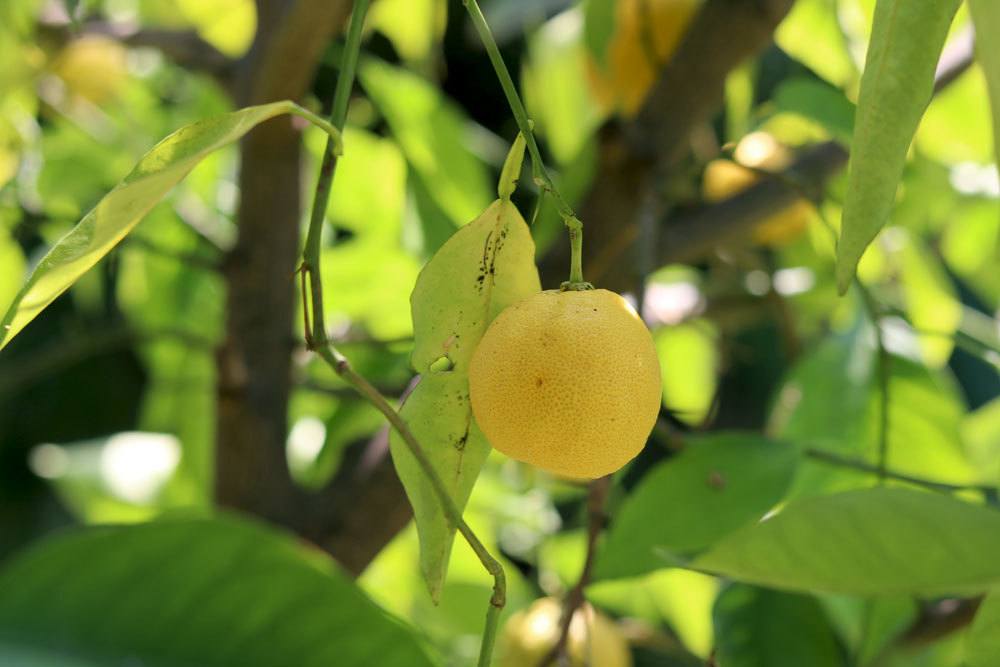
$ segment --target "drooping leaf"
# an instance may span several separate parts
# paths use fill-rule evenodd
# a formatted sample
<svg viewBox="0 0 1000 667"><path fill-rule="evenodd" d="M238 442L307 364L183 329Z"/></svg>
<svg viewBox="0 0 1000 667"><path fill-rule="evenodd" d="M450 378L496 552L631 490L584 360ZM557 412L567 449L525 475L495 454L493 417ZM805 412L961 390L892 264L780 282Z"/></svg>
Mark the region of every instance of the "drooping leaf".
<svg viewBox="0 0 1000 667"><path fill-rule="evenodd" d="M953 17L961 0L942 0L935 2L908 3L903 0L877 0L873 29L860 91L852 145L852 153L837 256L837 281L840 292L844 294L853 279L857 265L865 249L885 223L893 207L896 189L901 176L908 148L933 91L935 68Z"/></svg>
<svg viewBox="0 0 1000 667"><path fill-rule="evenodd" d="M694 560L693 567L749 583L794 591L821 591L860 595L908 594L931 595L978 593L1000 584L1000 512L942 495L899 488L879 487L810 498L790 503L782 512L762 522L737 531Z"/></svg>
<svg viewBox="0 0 1000 667"><path fill-rule="evenodd" d="M534 261L534 245L528 227L509 198L512 182L500 183L501 197L488 207L480 216L457 231L438 251L419 274L411 299L414 334L413 366L422 378L401 409L401 414L428 455L458 508L463 509L490 447L473 420L468 391L468 367L474 350L490 321L506 307L541 289ZM421 544L421 565L432 596L437 600L442 586L456 529L446 518L431 484L397 432L393 431L390 442L394 463L412 504ZM519 173L505 168L504 173Z"/></svg>
<svg viewBox="0 0 1000 667"><path fill-rule="evenodd" d="M995 159L1000 160L1000 51L992 47L1000 38L1000 4L992 0L969 0L969 7L976 34L976 57L985 74L993 122Z"/></svg>
<svg viewBox="0 0 1000 667"><path fill-rule="evenodd" d="M817 600L809 596L783 592L739 584L735 584L724 589L716 600L713 613L716 642L716 660L719 665L731 667L842 667L844 662L831 624Z"/></svg>
<svg viewBox="0 0 1000 667"><path fill-rule="evenodd" d="M642 574L668 565L669 556L689 553L705 548L732 531L760 518L781 499L791 483L798 457L796 449L788 443L768 440L748 433L721 433L691 439L684 451L651 470L618 510L597 562L596 577L611 578Z"/></svg>
<svg viewBox="0 0 1000 667"><path fill-rule="evenodd" d="M150 667L205 667L297 665L431 665L417 641L408 631L373 604L332 562L288 537L245 520L220 518L176 520L80 530L48 540L22 554L0 570L0 661L4 664L41 664L49 667L141 664Z"/></svg>
<svg viewBox="0 0 1000 667"><path fill-rule="evenodd" d="M986 596L976 615L966 640L966 657L969 667L995 667L999 664L1000 656L1000 592L994 592Z"/></svg>
<svg viewBox="0 0 1000 667"><path fill-rule="evenodd" d="M361 62L358 72L359 79L374 103L384 116L407 159L437 205L446 212L457 227L471 219L488 204L490 197L489 183L485 165L470 149L470 122L459 108L430 83L415 74L376 60Z"/></svg>
<svg viewBox="0 0 1000 667"><path fill-rule="evenodd" d="M252 107L191 124L171 134L148 152L128 175L110 192L65 236L46 255L35 268L7 311L0 325L0 350L39 313L122 240L155 205L208 154L221 147L236 141L260 123L283 114L292 114L304 117L324 128L339 140L339 133L320 118L288 100Z"/></svg>

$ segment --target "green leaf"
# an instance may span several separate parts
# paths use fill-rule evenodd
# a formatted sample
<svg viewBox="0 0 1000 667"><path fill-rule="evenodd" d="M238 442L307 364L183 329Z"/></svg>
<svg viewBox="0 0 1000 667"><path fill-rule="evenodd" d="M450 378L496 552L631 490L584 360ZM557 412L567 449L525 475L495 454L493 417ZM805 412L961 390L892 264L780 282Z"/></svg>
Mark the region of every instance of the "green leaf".
<svg viewBox="0 0 1000 667"><path fill-rule="evenodd" d="M969 0L969 7L976 34L976 57L985 74L993 121L994 148L996 159L1000 160L1000 50L993 47L1000 38L1000 4L993 0Z"/></svg>
<svg viewBox="0 0 1000 667"><path fill-rule="evenodd" d="M710 412L715 398L720 361L718 347L718 330L709 320L699 319L659 328L654 333L654 341L660 361L663 391L663 405L681 420L694 426L702 424Z"/></svg>
<svg viewBox="0 0 1000 667"><path fill-rule="evenodd" d="M1000 593L994 592L986 596L976 615L966 640L966 657L969 667L997 667L1000 663Z"/></svg>
<svg viewBox="0 0 1000 667"><path fill-rule="evenodd" d="M616 0L584 0L583 4L584 20L584 43L599 64L603 66L607 64L608 48L616 27Z"/></svg>
<svg viewBox="0 0 1000 667"><path fill-rule="evenodd" d="M587 54L581 41L579 14L571 9L552 18L528 39L528 56L522 68L522 86L528 112L537 125L536 132L544 137L553 155L560 163L565 164L576 158L600 121L599 112L585 83L587 76Z"/></svg>
<svg viewBox="0 0 1000 667"><path fill-rule="evenodd" d="M838 6L836 0L798 0L775 32L775 41L781 49L808 67L828 82L838 87L852 86L857 80L858 72L848 50L838 17Z"/></svg>
<svg viewBox="0 0 1000 667"><path fill-rule="evenodd" d="M414 332L413 366L422 378L401 409L401 414L426 451L459 509L463 509L490 447L472 419L468 390L468 366L475 348L491 320L507 306L541 290L534 259L534 245L526 223L510 200L496 200L475 220L457 231L438 251L420 273L411 298ZM396 468L413 507L421 544L421 565L432 597L439 598L456 530L446 519L433 487L395 430L391 437L391 449Z"/></svg>
<svg viewBox="0 0 1000 667"><path fill-rule="evenodd" d="M329 560L289 537L244 520L221 518L178 520L78 530L47 540L10 561L0 572L0 663L21 664L22 655L32 655L35 663L53 667L140 664L150 667L207 667L297 665L431 665L415 638L362 594Z"/></svg>
<svg viewBox="0 0 1000 667"><path fill-rule="evenodd" d="M803 77L795 77L781 84L775 92L773 101L778 111L795 113L815 121L824 127L835 139L848 146L853 131L855 107L840 90L821 82Z"/></svg>
<svg viewBox="0 0 1000 667"><path fill-rule="evenodd" d="M896 189L901 177L908 148L933 91L935 68L953 17L961 0L941 0L933 2L909 3L904 0L879 0L876 6L872 35L859 97L837 260L837 281L840 292L845 293L854 277L857 265L865 249L885 223L893 207Z"/></svg>
<svg viewBox="0 0 1000 667"><path fill-rule="evenodd" d="M70 286L126 236L155 205L208 154L239 139L258 124L279 115L292 114L304 117L327 130L339 141L339 133L326 122L292 102L283 101L252 107L191 124L169 135L146 154L129 174L110 192L65 236L50 250L35 268L7 311L0 325L0 350L42 310Z"/></svg>
<svg viewBox="0 0 1000 667"><path fill-rule="evenodd" d="M677 456L661 463L647 474L618 511L596 565L596 577L613 578L641 574L667 566L669 557L703 549L734 530L758 519L780 501L791 483L798 457L797 451L788 443L768 440L748 433L719 433L690 439L688 446Z"/></svg>
<svg viewBox="0 0 1000 667"><path fill-rule="evenodd" d="M880 487L810 498L791 503L779 514L731 535L692 562L693 568L751 583L788 590L821 591L859 595L912 594L919 595L966 594L980 592L1000 584L1000 512L959 501L949 496L898 488Z"/></svg>
<svg viewBox="0 0 1000 667"><path fill-rule="evenodd" d="M0 308L6 309L15 297L17 287L23 279L26 266L26 261L23 253L19 245L9 233L5 227L0 226Z"/></svg>
<svg viewBox="0 0 1000 667"><path fill-rule="evenodd" d="M813 597L736 584L723 589L715 603L713 613L716 642L716 662L727 667L841 667L845 664L836 637L828 619L819 603Z"/></svg>
<svg viewBox="0 0 1000 667"><path fill-rule="evenodd" d="M435 86L415 74L375 60L361 62L357 75L369 96L383 115L405 155L433 199L449 216L456 226L467 222L486 206L491 199L489 181L485 165L468 147L471 142L470 122L455 104L443 96Z"/></svg>

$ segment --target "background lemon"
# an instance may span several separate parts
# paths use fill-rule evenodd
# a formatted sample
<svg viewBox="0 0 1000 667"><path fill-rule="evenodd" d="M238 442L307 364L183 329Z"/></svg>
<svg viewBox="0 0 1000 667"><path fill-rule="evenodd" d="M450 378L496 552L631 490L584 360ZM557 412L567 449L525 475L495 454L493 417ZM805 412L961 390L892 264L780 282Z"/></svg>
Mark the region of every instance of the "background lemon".
<svg viewBox="0 0 1000 667"><path fill-rule="evenodd" d="M593 60L589 62L588 73L592 91L600 106L607 111L617 111L626 116L632 116L637 112L661 69L672 55L702 0L619 0L616 4L614 33L608 45L607 66L603 67Z"/></svg>
<svg viewBox="0 0 1000 667"><path fill-rule="evenodd" d="M527 610L514 613L505 625L500 639L498 667L536 667L551 651L558 639L561 603L553 598L543 598L535 601ZM614 621L593 609L588 603L575 613L570 625L567 647L571 666L578 667L589 665L604 667L631 667L632 661L628 645Z"/></svg>
<svg viewBox="0 0 1000 667"><path fill-rule="evenodd" d="M470 366L471 405L478 424L494 447L511 457L566 477L595 478L614 472L639 453L657 418L661 395L660 371L654 344L646 326L622 297L605 289L581 291L544 291L507 308L493 321L475 351Z"/></svg>
<svg viewBox="0 0 1000 667"><path fill-rule="evenodd" d="M703 175L702 190L704 199L709 202L721 201L746 189L758 181L761 176L756 170L777 172L791 165L793 154L768 133L760 131L746 135L739 143L734 152L736 162L724 159L713 160L707 164ZM760 245L780 246L798 237L807 227L812 215L812 207L806 200L798 200L756 227L752 233L752 240Z"/></svg>
<svg viewBox="0 0 1000 667"><path fill-rule="evenodd" d="M106 37L95 35L88 35L75 40L66 45L58 55L50 68L65 84L70 93L85 98L95 104L101 104L118 95L122 90L127 81L126 49L118 42Z"/></svg>

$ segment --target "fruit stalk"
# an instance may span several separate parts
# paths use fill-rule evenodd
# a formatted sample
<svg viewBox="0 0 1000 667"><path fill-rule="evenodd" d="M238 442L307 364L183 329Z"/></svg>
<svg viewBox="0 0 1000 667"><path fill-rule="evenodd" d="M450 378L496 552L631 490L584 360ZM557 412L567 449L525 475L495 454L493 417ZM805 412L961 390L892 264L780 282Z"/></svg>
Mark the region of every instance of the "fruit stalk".
<svg viewBox="0 0 1000 667"><path fill-rule="evenodd" d="M465 539L494 580L493 592L489 603L478 663L479 667L490 667L500 615L506 601L506 579L502 564L493 557L466 523L422 447L400 415L377 389L353 369L349 362L330 342L326 334L323 304L321 269L322 227L328 205L340 146L331 138L327 143L317 182L300 272L304 320L304 331L307 347L315 352L343 379L364 398L380 411L399 434L431 483L448 520ZM362 30L370 0L354 0L341 69L336 86L329 122L340 132L344 127L350 92L353 86L360 49Z"/></svg>
<svg viewBox="0 0 1000 667"><path fill-rule="evenodd" d="M528 151L531 157L534 180L540 189L552 196L560 216L569 231L572 253L569 286L578 288L585 285L582 274L582 223L576 216L572 208L565 200L554 183L543 162L533 132L533 124L529 117L499 50L494 37L476 0L462 0L464 5L483 44L499 80L520 132L524 137Z"/></svg>

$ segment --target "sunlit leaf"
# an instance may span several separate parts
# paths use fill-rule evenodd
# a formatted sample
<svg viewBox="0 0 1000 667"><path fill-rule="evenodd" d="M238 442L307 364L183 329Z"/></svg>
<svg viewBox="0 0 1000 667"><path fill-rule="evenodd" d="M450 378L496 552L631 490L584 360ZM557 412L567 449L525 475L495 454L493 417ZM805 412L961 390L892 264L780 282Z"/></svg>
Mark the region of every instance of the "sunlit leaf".
<svg viewBox="0 0 1000 667"><path fill-rule="evenodd" d="M843 662L835 634L820 604L812 597L737 584L725 588L716 600L713 612L716 641L716 662L731 667L841 667Z"/></svg>
<svg viewBox="0 0 1000 667"><path fill-rule="evenodd" d="M528 40L528 58L521 70L525 100L528 110L553 154L559 162L565 163L575 158L601 118L583 82L586 80L586 53L581 40L581 17L578 10L572 9L551 19Z"/></svg>
<svg viewBox="0 0 1000 667"><path fill-rule="evenodd" d="M0 225L0 308L5 310L13 300L23 279L26 268L26 261L20 247L4 227Z"/></svg>
<svg viewBox="0 0 1000 667"><path fill-rule="evenodd" d="M442 0L381 0L372 5L367 21L367 25L383 34L391 40L396 50L405 60L417 64L425 64L431 56L436 45L442 38L447 21L447 3Z"/></svg>
<svg viewBox="0 0 1000 667"><path fill-rule="evenodd" d="M584 24L583 31L584 43L597 62L603 67L607 62L608 47L616 26L615 11L615 0L584 0L583 5Z"/></svg>
<svg viewBox="0 0 1000 667"><path fill-rule="evenodd" d="M990 98L983 69L973 65L945 89L935 95L920 123L916 136L915 144L924 155L947 164L954 164L970 161L982 164L994 161L993 129L989 106L985 101Z"/></svg>
<svg viewBox="0 0 1000 667"><path fill-rule="evenodd" d="M966 658L970 667L996 667L1000 653L1000 593L994 592L987 596L977 612L966 641Z"/></svg>
<svg viewBox="0 0 1000 667"><path fill-rule="evenodd" d="M112 664L141 664L153 667L311 665L431 665L415 638L362 594L332 562L285 535L242 520L219 518L163 521L137 525L77 530L44 542L9 562L0 572L0 663L22 665L26 653L48 667L95 667Z"/></svg>
<svg viewBox="0 0 1000 667"><path fill-rule="evenodd" d="M505 307L541 289L534 263L534 245L526 224L510 200L498 199L477 218L459 230L439 250L421 272L411 298L415 345L411 362L422 378L400 412L427 453L459 509L464 507L490 446L473 421L468 392L468 368L472 353L490 321ZM421 541L421 565L433 598L439 597L456 528L447 521L430 482L395 431L391 440L394 462L412 504Z"/></svg>
<svg viewBox="0 0 1000 667"><path fill-rule="evenodd" d="M249 48L257 28L256 6L252 0L175 0L182 14L196 29L203 38L226 55L237 57L241 55Z"/></svg>
<svg viewBox="0 0 1000 667"><path fill-rule="evenodd" d="M805 499L790 503L782 512L761 523L736 532L693 561L695 568L750 583L789 590L834 592L861 595L898 594L940 595L976 593L1000 585L1000 512L957 500L949 496L897 488L879 487Z"/></svg>
<svg viewBox="0 0 1000 667"><path fill-rule="evenodd" d="M195 123L173 133L150 150L127 176L110 192L65 236L54 246L35 268L7 311L0 325L0 350L41 311L103 257L207 154L240 138L261 122L285 114L299 115L326 127L336 135L336 130L314 115L291 102L283 101L244 109Z"/></svg>
<svg viewBox="0 0 1000 667"><path fill-rule="evenodd" d="M358 75L368 94L384 116L408 160L424 183L431 197L449 215L456 227L473 218L490 202L490 189L486 166L468 149L469 122L461 110L434 86L415 74L375 60L360 63Z"/></svg>
<svg viewBox="0 0 1000 667"><path fill-rule="evenodd" d="M994 148L994 160L1000 160L1000 50L988 47L1000 38L1000 4L992 0L969 0L969 7L976 33L976 57L985 75L990 102L993 124Z"/></svg>
<svg viewBox="0 0 1000 667"><path fill-rule="evenodd" d="M857 265L865 249L885 223L890 214L910 143L932 94L935 68L953 17L960 3L956 0L911 4L896 0L878 0L871 39L859 97L837 260L837 281L840 292L844 294L853 279Z"/></svg>
<svg viewBox="0 0 1000 667"><path fill-rule="evenodd" d="M718 333L710 322L703 319L657 329L653 336L660 363L663 388L663 405L681 420L694 425L701 424L708 415L715 397L719 364Z"/></svg>
<svg viewBox="0 0 1000 667"><path fill-rule="evenodd" d="M732 531L761 517L782 499L792 480L798 455L794 447L787 443L772 441L751 434L721 433L693 438L682 452L651 470L618 510L596 565L596 577L607 578L637 575L667 566L671 557L705 548Z"/></svg>
<svg viewBox="0 0 1000 667"><path fill-rule="evenodd" d="M842 88L850 86L856 82L858 73L847 49L847 44L838 20L838 5L836 0L798 0L775 32L775 41L781 49L814 71L829 83Z"/></svg>

